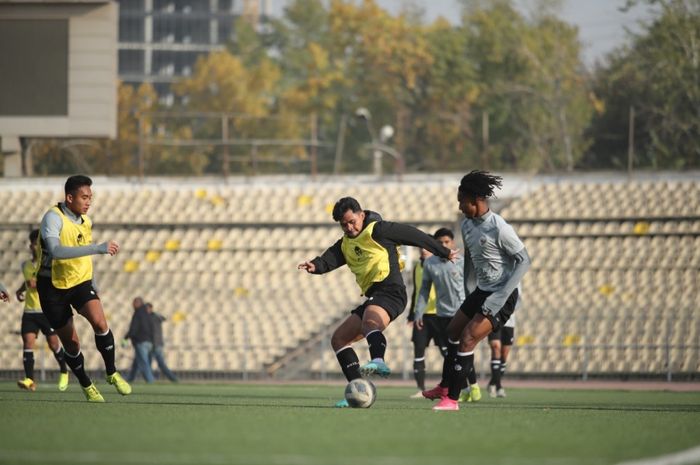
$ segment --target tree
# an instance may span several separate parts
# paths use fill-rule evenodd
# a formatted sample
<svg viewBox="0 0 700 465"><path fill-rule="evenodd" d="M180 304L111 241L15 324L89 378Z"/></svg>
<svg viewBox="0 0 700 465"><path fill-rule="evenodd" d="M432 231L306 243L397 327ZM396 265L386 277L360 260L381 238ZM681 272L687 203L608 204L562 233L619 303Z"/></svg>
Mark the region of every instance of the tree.
<svg viewBox="0 0 700 465"><path fill-rule="evenodd" d="M406 151L409 164L422 169L433 170L461 169L467 166L475 166L478 162L479 147L472 131L473 106L479 94L479 84L476 80L477 73L469 49L465 34L459 27L454 27L445 20L439 19L426 29L426 37L433 57L431 66L426 66L421 76L417 100L411 107L410 124L405 124L411 134L412 147Z"/></svg>
<svg viewBox="0 0 700 465"><path fill-rule="evenodd" d="M630 47L617 50L610 58L608 65L597 70L595 78L595 91L605 101L605 109L594 121L591 128L596 142L586 160L594 166L619 168L626 165L628 118L631 106L635 111L635 166L659 169L700 168L700 3L691 1L669 0L648 1L659 8L659 16L634 37ZM629 2L630 8L641 2Z"/></svg>
<svg viewBox="0 0 700 465"><path fill-rule="evenodd" d="M463 21L471 56L478 71L479 96L475 109L489 118L489 146L482 163L493 168L509 167L518 169L545 170L572 169L587 146L584 130L589 121L591 109L580 54L580 46L576 29L556 18L553 12L544 8L530 22L517 11L509 0L500 0L493 2L470 2L465 9ZM477 120L474 132L480 131L481 120Z"/></svg>

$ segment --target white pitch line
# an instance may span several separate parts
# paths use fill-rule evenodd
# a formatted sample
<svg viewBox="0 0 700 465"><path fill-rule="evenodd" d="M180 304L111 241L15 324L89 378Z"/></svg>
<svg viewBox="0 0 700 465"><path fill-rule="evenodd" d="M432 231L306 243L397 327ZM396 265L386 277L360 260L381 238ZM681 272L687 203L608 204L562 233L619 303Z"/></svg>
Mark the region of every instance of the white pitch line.
<svg viewBox="0 0 700 465"><path fill-rule="evenodd" d="M52 452L0 450L0 463L51 464L51 463L90 464L105 462L117 462L130 465L295 465L355 465L359 463L370 463L378 465L423 465L427 462L456 465L462 465L465 460L452 457L409 457L387 456L359 457L338 457L331 459L324 457L301 455L240 456L224 454L214 454L126 452L110 453L99 451L77 451L73 452L63 451ZM564 457L543 459L504 457L490 460L491 465L574 465L582 462L573 457Z"/></svg>
<svg viewBox="0 0 700 465"><path fill-rule="evenodd" d="M657 457L623 462L616 464L619 465L688 465L700 463L700 446L699 446L680 452Z"/></svg>

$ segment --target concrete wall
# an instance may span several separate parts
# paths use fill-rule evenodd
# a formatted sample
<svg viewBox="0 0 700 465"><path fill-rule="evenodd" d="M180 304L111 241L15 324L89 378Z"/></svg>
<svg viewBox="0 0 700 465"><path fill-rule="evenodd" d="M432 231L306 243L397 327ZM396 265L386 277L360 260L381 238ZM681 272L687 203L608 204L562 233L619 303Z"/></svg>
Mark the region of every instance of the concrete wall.
<svg viewBox="0 0 700 465"><path fill-rule="evenodd" d="M33 3L25 1L0 3L0 19L69 19L68 84L68 116L16 116L3 114L0 107L0 137L116 137L117 129L117 53L118 31L118 5L114 2L39 2ZM12 85L12 83L3 83L0 76L1 85ZM17 41L24 40L18 36Z"/></svg>

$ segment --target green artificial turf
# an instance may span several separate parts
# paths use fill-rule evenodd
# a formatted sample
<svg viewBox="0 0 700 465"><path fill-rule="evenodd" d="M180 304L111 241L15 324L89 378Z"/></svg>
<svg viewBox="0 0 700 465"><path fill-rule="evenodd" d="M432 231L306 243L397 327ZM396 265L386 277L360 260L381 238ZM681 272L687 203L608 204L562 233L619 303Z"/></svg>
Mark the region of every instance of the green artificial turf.
<svg viewBox="0 0 700 465"><path fill-rule="evenodd" d="M54 385L43 384L33 393L19 391L14 383L0 382L0 463L37 464L277 464L281 465L362 464L448 465L470 463L488 465L511 464L605 464L672 453L700 445L700 393L625 391L510 389L506 400L485 398L479 403L466 405L458 412L432 412L430 401L407 398L415 390L404 387L384 386L378 381L378 399L371 409L336 409L331 406L342 397L343 385L219 384L135 384L132 396L122 397L106 384L97 384L107 401L103 404L87 404L75 382L65 394L54 390Z"/></svg>

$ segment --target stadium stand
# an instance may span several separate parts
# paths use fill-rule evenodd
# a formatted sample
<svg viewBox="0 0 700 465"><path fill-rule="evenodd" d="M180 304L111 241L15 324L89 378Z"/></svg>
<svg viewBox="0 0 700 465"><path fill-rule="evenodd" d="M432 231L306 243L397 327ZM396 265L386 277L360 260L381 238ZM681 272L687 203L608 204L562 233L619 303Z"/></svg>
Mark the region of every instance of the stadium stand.
<svg viewBox="0 0 700 465"><path fill-rule="evenodd" d="M337 376L339 371L327 341L333 326L362 299L350 273L342 270L323 276L309 276L295 269L298 262L317 255L341 236L330 218L330 210L337 197L355 195L364 207L379 211L386 219L416 224L428 233L443 225L459 230L455 187L458 177L441 176L423 180L376 183L343 178L323 182L275 181L227 183L136 183L96 180L93 210L96 242L115 238L123 247L116 257L99 256L94 260L101 297L117 338L125 334L131 314L131 298L141 294L169 319L164 326L169 366L185 376ZM600 375L639 374L696 376L700 371L700 273L700 179L582 182L564 179L536 181L506 180L506 188L495 207L514 225L530 251L534 263L523 284L524 306L516 329L517 342L508 370L519 374ZM27 256L26 233L37 224L47 207L61 199L61 181L55 181L57 189L34 184L17 189L0 187L0 209L4 223L0 225L0 279L14 290L20 285L19 263ZM22 370L18 335L21 307L16 301L2 308L6 317L0 321L0 370L9 372ZM412 364L410 333L403 316L387 330L390 362L395 371L408 377ZM98 353L86 350L87 366L96 370L102 365ZM427 364L435 370L441 365L438 351L429 349ZM129 367L131 350L119 350L118 366ZM78 318L81 339L91 338L89 325ZM477 355L480 370L485 371L488 358L484 350ZM364 343L359 343L360 358L367 357ZM416 251L404 249L408 263Z"/></svg>

